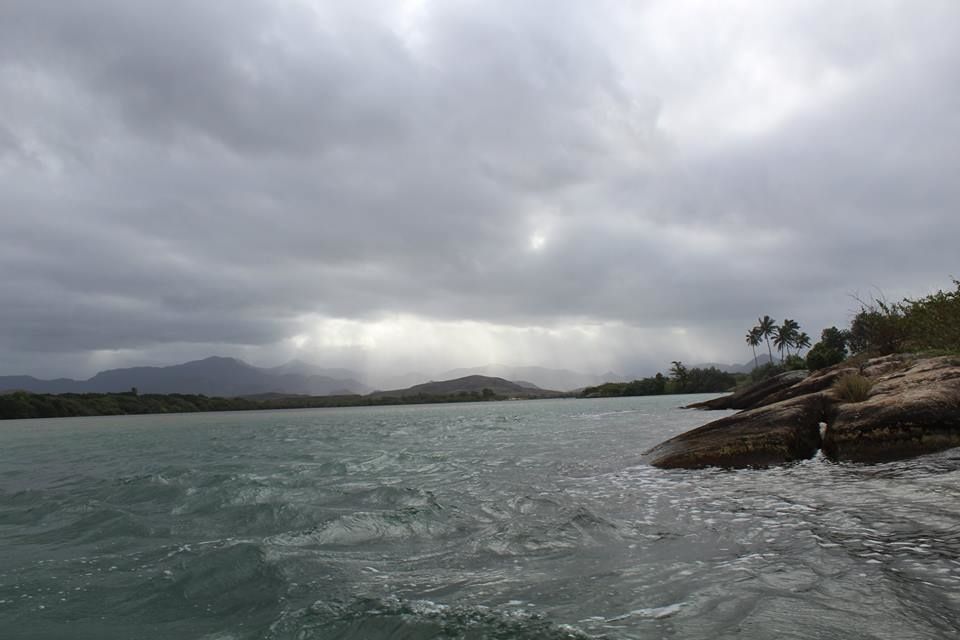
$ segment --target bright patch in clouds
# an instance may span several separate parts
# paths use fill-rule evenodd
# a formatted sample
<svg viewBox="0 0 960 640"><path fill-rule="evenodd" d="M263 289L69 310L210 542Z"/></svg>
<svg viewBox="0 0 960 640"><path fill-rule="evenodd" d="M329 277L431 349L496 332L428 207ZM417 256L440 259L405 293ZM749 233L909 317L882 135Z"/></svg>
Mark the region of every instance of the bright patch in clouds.
<svg viewBox="0 0 960 640"><path fill-rule="evenodd" d="M663 65L652 70L652 81L663 101L659 123L670 139L685 144L711 147L741 138L751 138L771 134L795 118L821 113L846 99L871 70L821 54L812 54L803 38L808 35L796 29L797 25L821 23L823 34L817 34L830 44L843 21L857 16L858 9L848 6L834 11L837 24L826 24L824 14L832 10L813 3L764 3L682 2L650 3L635 27L646 35L635 46ZM646 66L648 58L636 56Z"/></svg>
<svg viewBox="0 0 960 640"><path fill-rule="evenodd" d="M376 375L386 371L442 370L475 364L537 365L590 372L603 372L611 369L641 374L651 373L661 366L649 363L650 357L662 360L714 357L716 348L706 334L689 335L685 329L667 328L656 330L632 326L619 322L601 322L589 323L571 320L551 326L518 326L476 321L442 321L406 314L398 314L367 321L338 318L306 317L301 320L310 329L301 333L298 348L284 354L284 358L298 358L333 366L345 366ZM634 356L640 350L645 356L640 361ZM624 349L623 344L632 345L630 350Z"/></svg>
<svg viewBox="0 0 960 640"><path fill-rule="evenodd" d="M295 349L302 349L309 341L309 337L305 335L299 334L290 338L290 341Z"/></svg>

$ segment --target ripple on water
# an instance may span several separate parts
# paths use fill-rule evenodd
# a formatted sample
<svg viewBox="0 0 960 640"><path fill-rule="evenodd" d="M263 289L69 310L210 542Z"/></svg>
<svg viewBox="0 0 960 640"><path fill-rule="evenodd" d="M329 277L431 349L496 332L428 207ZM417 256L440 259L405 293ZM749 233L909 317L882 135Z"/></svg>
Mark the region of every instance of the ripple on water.
<svg viewBox="0 0 960 640"><path fill-rule="evenodd" d="M592 637L573 626L552 623L539 614L511 607L449 606L426 600L405 600L394 597L373 599L360 599L343 605L322 601L304 609L290 612L272 626L268 638L275 640L294 638L301 640L344 640L356 638L402 640L432 640L436 638L463 638L517 640L587 640Z"/></svg>

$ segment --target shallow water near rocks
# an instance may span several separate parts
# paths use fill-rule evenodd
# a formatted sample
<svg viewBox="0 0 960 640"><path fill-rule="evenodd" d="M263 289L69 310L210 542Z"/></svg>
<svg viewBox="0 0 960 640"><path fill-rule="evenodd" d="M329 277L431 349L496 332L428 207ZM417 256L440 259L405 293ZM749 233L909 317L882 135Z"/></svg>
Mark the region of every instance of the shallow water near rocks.
<svg viewBox="0 0 960 640"><path fill-rule="evenodd" d="M43 420L0 422L0 635L4 638L398 639L455 638L956 638L960 632L960 450L875 466L832 464L820 458L774 470L664 471L642 464L641 453L661 440L723 415L676 408L703 397L686 396Z"/></svg>

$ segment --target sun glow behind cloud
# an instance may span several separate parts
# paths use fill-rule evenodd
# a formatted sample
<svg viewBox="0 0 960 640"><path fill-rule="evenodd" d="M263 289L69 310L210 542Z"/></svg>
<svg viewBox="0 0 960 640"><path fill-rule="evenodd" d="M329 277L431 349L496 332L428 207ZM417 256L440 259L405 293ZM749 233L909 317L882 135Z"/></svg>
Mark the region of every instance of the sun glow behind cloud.
<svg viewBox="0 0 960 640"><path fill-rule="evenodd" d="M632 326L619 322L592 322L569 320L550 326L520 326L473 321L437 320L406 314L396 314L368 320L308 316L302 319L304 331L288 341L284 358L296 358L376 372L417 370L427 366L439 370L474 364L538 365L582 371L603 371L611 369L635 373L650 373L672 359L693 357L704 358L713 355L710 337L698 332L695 336L682 328L670 327L655 330ZM634 358L638 349L645 355L641 361ZM623 344L630 344L632 348L625 351Z"/></svg>
<svg viewBox="0 0 960 640"><path fill-rule="evenodd" d="M546 244L547 240L543 234L539 233L535 233L530 237L529 244L529 248L534 251L539 251L543 249Z"/></svg>

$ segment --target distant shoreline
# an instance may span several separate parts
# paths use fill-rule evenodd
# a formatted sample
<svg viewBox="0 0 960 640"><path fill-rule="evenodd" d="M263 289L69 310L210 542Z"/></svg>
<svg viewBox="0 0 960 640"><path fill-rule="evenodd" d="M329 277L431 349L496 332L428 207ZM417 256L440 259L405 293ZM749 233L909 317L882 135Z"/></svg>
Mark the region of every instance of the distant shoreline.
<svg viewBox="0 0 960 640"><path fill-rule="evenodd" d="M484 402L577 397L572 393L562 393L541 397L511 397L493 394L485 397L479 392L444 395L378 396L293 396L264 400L245 398L228 398L189 394L136 394L129 392L115 393L65 394L38 394L20 391L0 395L0 420L33 419L68 417L92 417L118 415L161 415L165 414L329 408Z"/></svg>
<svg viewBox="0 0 960 640"><path fill-rule="evenodd" d="M188 394L149 394L135 395L129 392L100 394L40 394L18 391L0 395L0 421L82 417L97 417L255 411L392 406L414 406L418 405L524 401L552 399L607 399L621 397L651 397L647 396L597 396L585 398L575 391L540 397L516 397L496 396L484 398L479 394L466 396L457 395L447 396L406 397L386 396L340 396L294 397L261 401L244 398L227 398ZM686 393L662 395L692 395Z"/></svg>

